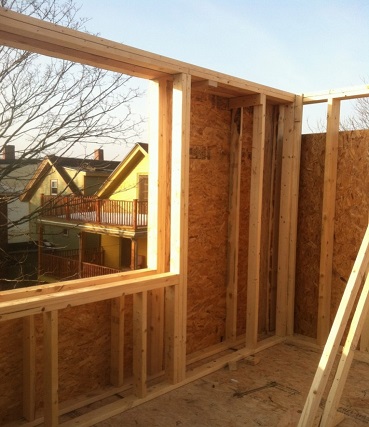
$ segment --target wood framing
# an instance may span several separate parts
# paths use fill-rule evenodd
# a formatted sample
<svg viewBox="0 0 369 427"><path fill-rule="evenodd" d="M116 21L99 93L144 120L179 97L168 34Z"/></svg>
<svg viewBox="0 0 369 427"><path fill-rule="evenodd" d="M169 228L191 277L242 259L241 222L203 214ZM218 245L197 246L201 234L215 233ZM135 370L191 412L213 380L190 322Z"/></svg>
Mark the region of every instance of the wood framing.
<svg viewBox="0 0 369 427"><path fill-rule="evenodd" d="M32 51L46 55L83 63L148 79L156 79L160 77L169 77L181 73L189 74L193 77L193 81L199 81L203 80L217 82L219 90L224 94L228 87L232 87L231 96L235 93L249 95L247 94L263 93L271 100L279 102L294 102L294 94L217 72L134 48L98 37L90 35L32 18L1 8L0 13L1 28L0 33L0 43L9 46Z"/></svg>
<svg viewBox="0 0 369 427"><path fill-rule="evenodd" d="M34 316L28 316L23 318L23 416L28 421L33 421L35 418L35 408L36 404L35 402L36 398L35 394L36 392L35 388L36 374L36 350L35 333Z"/></svg>
<svg viewBox="0 0 369 427"><path fill-rule="evenodd" d="M171 248L170 271L179 274L180 279L178 290L179 295L175 300L178 304L173 312L176 314L175 325L175 332L174 336L178 337L178 345L174 346L173 353L175 364L175 370L178 376L178 382L185 378L186 343L187 295L187 270L188 248L188 228L189 160L190 114L191 76L187 74L179 74L174 77L173 82L172 138L172 169L171 176L172 180L171 197Z"/></svg>
<svg viewBox="0 0 369 427"><path fill-rule="evenodd" d="M335 206L337 170L338 148L338 140L340 109L340 101L336 99L330 99L328 103L326 143L323 200L321 246L319 281L319 294L318 317L317 340L318 344L324 345L328 336L331 324L330 319L331 293L332 267L333 252L334 232Z"/></svg>
<svg viewBox="0 0 369 427"><path fill-rule="evenodd" d="M355 349L357 348L358 344L369 310L369 276L368 274L363 287L360 296L351 324L342 353L335 377L328 396L321 420L321 425L328 427L334 427L339 404L348 375L354 356Z"/></svg>
<svg viewBox="0 0 369 427"><path fill-rule="evenodd" d="M310 427L313 423L317 413L318 408L330 374L348 321L363 279L368 267L369 261L369 227L368 227L363 240L352 270L349 280L347 284L338 310L320 360L319 366L311 386L298 426L301 427Z"/></svg>
<svg viewBox="0 0 369 427"><path fill-rule="evenodd" d="M45 425L53 427L59 425L58 419L59 413L58 386L59 382L58 381L58 312L54 310L55 311L48 311L43 314L44 336L44 395L44 415Z"/></svg>
<svg viewBox="0 0 369 427"><path fill-rule="evenodd" d="M259 301L260 273L261 249L262 206L263 188L264 158L265 132L266 97L261 95L259 105L254 107L254 119L253 130L251 178L250 205L249 240L248 272L247 289L246 337L246 348L255 348L258 340L258 323Z"/></svg>
<svg viewBox="0 0 369 427"><path fill-rule="evenodd" d="M302 102L301 97L297 97L295 105L287 106L283 107L283 138L282 159L279 232L278 259L278 275L277 298L276 321L276 334L280 336L293 335L294 331L294 302L295 270L297 231L298 199L299 189L299 177L301 142Z"/></svg>
<svg viewBox="0 0 369 427"><path fill-rule="evenodd" d="M170 194L171 184L171 170L170 166L171 150L171 118L172 96L172 81L164 78L157 81L150 82L150 141L150 155L149 204L150 220L148 238L148 265L160 272L170 271L170 214L171 198ZM164 346L164 290L157 290L149 293L148 302L148 327L149 331L148 340L148 370L150 374L159 373L163 368Z"/></svg>
<svg viewBox="0 0 369 427"><path fill-rule="evenodd" d="M124 296L116 298L111 300L111 367L110 380L113 385L118 387L123 385L124 379L124 324L125 302Z"/></svg>
<svg viewBox="0 0 369 427"><path fill-rule="evenodd" d="M110 396L125 393L124 400L112 403L69 421L65 425L91 425L138 405L280 342L295 333L294 311L302 105L317 102L328 102L328 120L322 221L317 342L321 345L327 340L321 361L301 417L300 426L310 427L314 419L352 308L369 262L369 230L366 233L330 334L330 288L334 234L339 114L340 100L369 96L368 87L300 96L213 71L28 17L0 8L0 41L4 45L149 79L150 93L150 148L148 246L148 269L34 287L0 293L0 322L15 322L20 331L21 354L16 353L23 365L23 398L18 406L30 424L59 425L59 415ZM61 396L64 384L62 332L66 315L87 305L99 311L102 330L97 323L83 331L100 333L104 348L104 358L97 360L95 368L100 374L102 365L107 377L94 383L106 388L75 402L65 402ZM336 384L329 395L324 422L333 422L347 372L365 320L369 303L363 296L359 302L336 379ZM275 335L260 339L261 321L265 324L272 311L275 316ZM37 378L39 353L43 354L44 398L39 400ZM276 310L262 300L270 282L276 283ZM196 303L203 284L205 298L215 289L220 300ZM36 340L35 319L43 319L43 328L36 333L43 336L43 346ZM216 200L218 204L207 218L207 203ZM201 198L201 213L195 216L196 197ZM136 267L137 252L133 243L132 266ZM204 345L207 324L213 336ZM369 339L367 334L362 336L362 347L367 349ZM190 175L190 171L201 172L198 183ZM191 258L191 245L202 249ZM189 157L197 147L201 155ZM219 221L215 230L209 218ZM241 273L239 259L242 254L244 262ZM211 267L217 274L209 280ZM43 417L35 411L43 406ZM42 241L43 231L41 226L38 240ZM196 344L189 351L191 338ZM220 191L209 192L218 185ZM93 350L84 343L86 352ZM274 330L268 328L267 334L272 335ZM97 342L94 334L89 342ZM19 341L13 345L17 353ZM222 167L218 176L213 172ZM200 339L196 335L202 327Z"/></svg>
<svg viewBox="0 0 369 427"><path fill-rule="evenodd" d="M240 196L241 176L242 144L243 108L232 109L230 152L230 175L229 198L228 236L227 261L228 264L226 301L227 303L226 336L227 340L235 341L237 334L237 302L238 274L239 235Z"/></svg>

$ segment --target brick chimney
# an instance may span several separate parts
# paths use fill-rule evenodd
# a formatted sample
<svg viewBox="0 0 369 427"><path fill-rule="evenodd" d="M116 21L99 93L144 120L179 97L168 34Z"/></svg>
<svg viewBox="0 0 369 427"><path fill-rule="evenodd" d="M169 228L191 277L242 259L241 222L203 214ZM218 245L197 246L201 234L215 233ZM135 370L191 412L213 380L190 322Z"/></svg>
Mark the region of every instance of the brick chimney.
<svg viewBox="0 0 369 427"><path fill-rule="evenodd" d="M7 160L15 160L15 146L13 145L6 145L3 149L1 153L2 155L2 159Z"/></svg>
<svg viewBox="0 0 369 427"><path fill-rule="evenodd" d="M94 160L98 160L103 161L104 159L104 154L103 149L96 149L94 152Z"/></svg>

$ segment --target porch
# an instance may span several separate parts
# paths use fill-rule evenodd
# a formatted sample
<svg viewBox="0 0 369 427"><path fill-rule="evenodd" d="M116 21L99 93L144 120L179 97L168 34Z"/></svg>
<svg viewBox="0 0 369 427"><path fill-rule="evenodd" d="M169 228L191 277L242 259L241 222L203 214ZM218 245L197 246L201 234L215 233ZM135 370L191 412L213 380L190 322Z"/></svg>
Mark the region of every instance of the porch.
<svg viewBox="0 0 369 427"><path fill-rule="evenodd" d="M75 223L89 223L101 225L110 225L122 227L134 231L143 230L147 228L148 207L148 202L135 199L131 201L121 200L100 199L93 196L75 196L71 195L61 196L55 196L41 195L41 212L40 216L43 218L57 218Z"/></svg>
<svg viewBox="0 0 369 427"><path fill-rule="evenodd" d="M131 269L120 270L104 266L104 251L100 249L86 250L80 256L78 248L77 250L72 250L56 251L56 252L41 250L39 258L39 276L48 277L59 280L70 280L80 278L85 278L116 273L129 270Z"/></svg>

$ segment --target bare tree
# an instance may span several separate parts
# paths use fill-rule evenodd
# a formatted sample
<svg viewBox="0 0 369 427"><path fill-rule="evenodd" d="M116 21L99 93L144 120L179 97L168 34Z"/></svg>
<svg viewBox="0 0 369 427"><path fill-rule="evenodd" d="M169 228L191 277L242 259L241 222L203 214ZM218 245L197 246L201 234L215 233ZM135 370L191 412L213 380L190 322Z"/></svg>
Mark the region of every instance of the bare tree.
<svg viewBox="0 0 369 427"><path fill-rule="evenodd" d="M142 95L139 89L130 87L131 77L68 61L44 57L31 52L0 46L0 151L4 151L8 145L16 145L17 161L0 168L0 182L4 181L19 165L19 160L24 164L50 154L65 155L79 144L87 145L93 143L101 145L112 143L125 144L138 138L142 121L131 112L131 105L134 100ZM0 6L6 8L71 28L86 31L85 26L87 19L78 17L79 9L73 0L0 0ZM24 218L19 221L26 221L30 218Z"/></svg>
<svg viewBox="0 0 369 427"><path fill-rule="evenodd" d="M342 126L344 130L352 129L353 130L365 129L369 129L369 97L361 98L356 99L353 105L353 111L354 111L353 115L347 118Z"/></svg>

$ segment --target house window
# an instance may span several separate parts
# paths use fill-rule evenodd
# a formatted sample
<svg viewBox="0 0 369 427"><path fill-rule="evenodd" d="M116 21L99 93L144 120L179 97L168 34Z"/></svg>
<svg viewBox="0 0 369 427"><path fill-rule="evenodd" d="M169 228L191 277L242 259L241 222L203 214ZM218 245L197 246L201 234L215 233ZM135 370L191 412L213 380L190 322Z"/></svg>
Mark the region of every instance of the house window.
<svg viewBox="0 0 369 427"><path fill-rule="evenodd" d="M141 201L147 201L148 199L148 175L139 175L139 180L138 191L139 189L138 200Z"/></svg>
<svg viewBox="0 0 369 427"><path fill-rule="evenodd" d="M50 194L53 195L57 195L58 193L58 180L51 180L50 183Z"/></svg>
<svg viewBox="0 0 369 427"><path fill-rule="evenodd" d="M68 237L69 233L69 230L67 229L63 229L63 236Z"/></svg>

